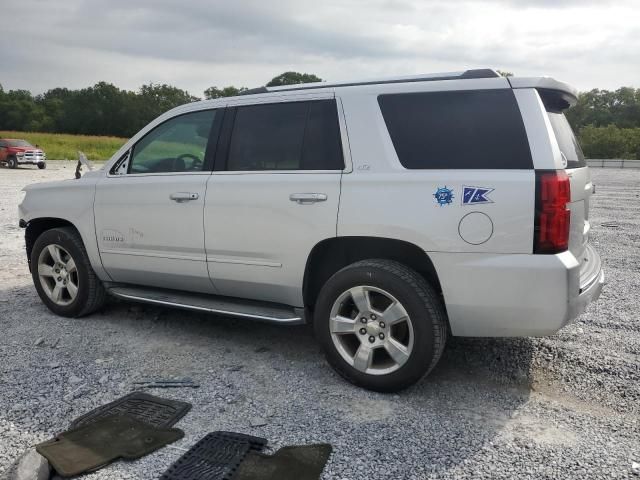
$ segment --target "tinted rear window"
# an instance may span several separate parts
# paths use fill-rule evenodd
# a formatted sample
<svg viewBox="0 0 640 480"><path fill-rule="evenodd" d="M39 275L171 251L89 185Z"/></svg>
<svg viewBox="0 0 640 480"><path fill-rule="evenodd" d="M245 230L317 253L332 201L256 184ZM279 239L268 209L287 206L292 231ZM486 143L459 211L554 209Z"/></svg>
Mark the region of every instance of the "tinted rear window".
<svg viewBox="0 0 640 480"><path fill-rule="evenodd" d="M548 111L547 113L558 143L560 149L567 161L567 169L585 167L586 163L585 157L569 123L562 112Z"/></svg>
<svg viewBox="0 0 640 480"><path fill-rule="evenodd" d="M283 170L342 170L344 166L336 105L334 99L302 102L266 104L238 107L231 138L227 169L233 171Z"/></svg>
<svg viewBox="0 0 640 480"><path fill-rule="evenodd" d="M407 169L532 169L533 165L525 130L513 91L506 90L495 90L432 92L381 95L378 99L383 116L400 162Z"/></svg>

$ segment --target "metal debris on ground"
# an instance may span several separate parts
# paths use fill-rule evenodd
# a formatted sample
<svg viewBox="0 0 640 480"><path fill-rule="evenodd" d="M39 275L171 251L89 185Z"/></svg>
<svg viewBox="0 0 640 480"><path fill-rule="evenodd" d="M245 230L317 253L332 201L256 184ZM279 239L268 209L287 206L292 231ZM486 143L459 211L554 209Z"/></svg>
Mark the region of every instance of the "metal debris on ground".
<svg viewBox="0 0 640 480"><path fill-rule="evenodd" d="M134 386L135 384L137 388L198 388L200 384L188 378L183 379L161 379L157 380L149 379L133 382Z"/></svg>
<svg viewBox="0 0 640 480"><path fill-rule="evenodd" d="M249 423L251 427L258 427L267 425L267 421L263 418L259 417L253 417L250 421Z"/></svg>

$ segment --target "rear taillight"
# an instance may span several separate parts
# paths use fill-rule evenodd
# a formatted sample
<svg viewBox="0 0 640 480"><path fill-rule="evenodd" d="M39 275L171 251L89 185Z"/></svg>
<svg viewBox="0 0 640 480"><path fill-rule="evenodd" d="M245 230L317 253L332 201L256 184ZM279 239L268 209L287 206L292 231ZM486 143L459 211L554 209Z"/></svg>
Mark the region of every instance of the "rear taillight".
<svg viewBox="0 0 640 480"><path fill-rule="evenodd" d="M534 254L554 254L568 250L570 227L570 211L568 207L571 197L569 175L563 170L552 171L536 171L536 198L535 215Z"/></svg>

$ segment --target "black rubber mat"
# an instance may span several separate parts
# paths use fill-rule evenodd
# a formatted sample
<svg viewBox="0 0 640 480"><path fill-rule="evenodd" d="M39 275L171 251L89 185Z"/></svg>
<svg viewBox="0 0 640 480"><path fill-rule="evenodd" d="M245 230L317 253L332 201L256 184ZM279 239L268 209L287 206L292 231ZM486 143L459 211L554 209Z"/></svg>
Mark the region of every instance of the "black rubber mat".
<svg viewBox="0 0 640 480"><path fill-rule="evenodd" d="M267 443L267 439L231 432L214 432L207 435L200 440L180 458L161 476L161 480L232 480L238 467L250 451L261 451Z"/></svg>
<svg viewBox="0 0 640 480"><path fill-rule="evenodd" d="M234 480L318 480L332 451L331 444L317 444L305 446L290 446L279 449L275 454L270 456L255 452L250 452L245 458L238 470Z"/></svg>
<svg viewBox="0 0 640 480"><path fill-rule="evenodd" d="M140 392L134 392L107 404L99 407L87 413L72 421L70 428L76 428L80 426L86 425L107 416L119 414L125 414L133 417L150 425L160 428L167 428L172 426L180 420L191 408L191 404L180 401L166 399Z"/></svg>
<svg viewBox="0 0 640 480"><path fill-rule="evenodd" d="M105 465L119 458L134 459L150 453L183 437L185 432L175 428L167 429L156 428L135 418L125 415L113 415L101 418L84 426L62 433L53 441L49 441L36 446L36 450L48 460L57 473L63 476L72 476L92 470Z"/></svg>

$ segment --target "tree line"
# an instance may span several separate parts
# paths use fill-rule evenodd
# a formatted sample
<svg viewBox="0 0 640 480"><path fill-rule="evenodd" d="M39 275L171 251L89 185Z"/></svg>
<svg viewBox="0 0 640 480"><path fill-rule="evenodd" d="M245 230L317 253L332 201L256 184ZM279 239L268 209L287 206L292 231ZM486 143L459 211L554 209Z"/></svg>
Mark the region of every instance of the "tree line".
<svg viewBox="0 0 640 480"><path fill-rule="evenodd" d="M0 130L115 136L120 137L130 137L156 117L174 107L201 99L184 90L165 84L146 84L136 91L123 90L107 82L100 82L91 87L75 90L64 88L53 88L42 94L33 96L28 90L15 90L5 91L0 84ZM295 72L284 72L268 82L265 86L273 86L322 81L318 76ZM204 99L211 99L237 95L248 88L230 86L219 88L214 86L205 90Z"/></svg>
<svg viewBox="0 0 640 480"><path fill-rule="evenodd" d="M28 131L130 137L150 121L171 108L201 99L180 88L164 84L146 84L136 91L122 90L109 83L100 82L93 86L81 89L54 88L42 94L33 96L28 90L16 90L4 91L0 84L0 130ZM567 116L578 136L588 158L640 158L640 89L623 87L613 91L597 89L581 93L576 106L567 111ZM322 81L317 75L295 72L285 72L268 81L265 86L273 86ZM246 87L227 86L223 87L212 86L203 92L203 98L212 99L237 95L245 91ZM510 75L509 71L501 74Z"/></svg>
<svg viewBox="0 0 640 480"><path fill-rule="evenodd" d="M567 111L566 116L576 132L585 154L589 158L615 158L640 159L640 89L628 87L622 87L614 91L595 89L580 94L576 105Z"/></svg>

